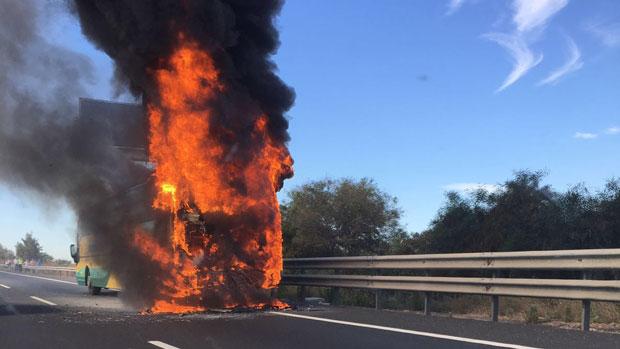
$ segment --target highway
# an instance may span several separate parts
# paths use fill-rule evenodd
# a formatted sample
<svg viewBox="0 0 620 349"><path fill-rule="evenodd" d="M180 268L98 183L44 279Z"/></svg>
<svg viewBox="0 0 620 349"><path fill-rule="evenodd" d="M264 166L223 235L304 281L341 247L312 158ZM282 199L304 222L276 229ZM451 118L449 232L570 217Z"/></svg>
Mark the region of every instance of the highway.
<svg viewBox="0 0 620 349"><path fill-rule="evenodd" d="M294 311L271 312L221 313L214 312L188 315L141 315L135 310L124 305L116 292L105 292L100 296L89 296L86 289L69 282L0 271L0 348L151 348L178 349L204 348L483 348L620 348L620 335L559 329L546 326L457 319L436 316L428 317L415 313L343 307L300 308Z"/></svg>

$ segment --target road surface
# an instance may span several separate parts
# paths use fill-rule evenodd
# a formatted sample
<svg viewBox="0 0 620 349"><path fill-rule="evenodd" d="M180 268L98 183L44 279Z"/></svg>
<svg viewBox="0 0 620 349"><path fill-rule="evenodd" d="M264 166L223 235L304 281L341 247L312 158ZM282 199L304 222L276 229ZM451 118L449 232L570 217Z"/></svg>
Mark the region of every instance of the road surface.
<svg viewBox="0 0 620 349"><path fill-rule="evenodd" d="M233 348L467 348L620 348L620 335L599 333L586 333L543 326L433 317L404 312L338 307L328 307L282 312L210 313L181 316L177 315L141 315L135 310L123 305L116 292L106 292L101 296L89 296L84 288L68 282L0 271L0 349L21 348L144 348L148 349Z"/></svg>

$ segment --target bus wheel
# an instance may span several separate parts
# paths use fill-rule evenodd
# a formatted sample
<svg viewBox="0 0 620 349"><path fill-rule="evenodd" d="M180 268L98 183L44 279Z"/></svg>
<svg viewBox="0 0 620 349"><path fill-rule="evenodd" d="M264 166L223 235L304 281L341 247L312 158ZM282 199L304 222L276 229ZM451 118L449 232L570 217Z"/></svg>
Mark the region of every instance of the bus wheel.
<svg viewBox="0 0 620 349"><path fill-rule="evenodd" d="M88 265L85 270L85 281L88 287L88 293L91 295L99 295L100 293L102 288L93 286L92 281L90 277L90 271L88 267Z"/></svg>
<svg viewBox="0 0 620 349"><path fill-rule="evenodd" d="M99 295L101 292L102 287L96 287L92 285L92 280L89 279L88 282L88 290L90 295Z"/></svg>

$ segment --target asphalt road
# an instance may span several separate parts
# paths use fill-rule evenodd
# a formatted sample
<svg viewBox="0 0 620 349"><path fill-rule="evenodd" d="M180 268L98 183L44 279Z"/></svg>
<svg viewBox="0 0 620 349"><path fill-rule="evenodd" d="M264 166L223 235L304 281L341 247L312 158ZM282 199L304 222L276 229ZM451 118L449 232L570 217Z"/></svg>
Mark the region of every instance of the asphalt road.
<svg viewBox="0 0 620 349"><path fill-rule="evenodd" d="M328 307L281 312L213 313L186 315L141 315L135 310L123 305L116 293L108 292L101 296L88 296L85 288L70 283L8 273L0 271L0 349L21 348L162 348L167 349L218 348L525 348L529 347L552 348L620 348L620 335L564 330L543 326L431 317L411 313L354 308Z"/></svg>

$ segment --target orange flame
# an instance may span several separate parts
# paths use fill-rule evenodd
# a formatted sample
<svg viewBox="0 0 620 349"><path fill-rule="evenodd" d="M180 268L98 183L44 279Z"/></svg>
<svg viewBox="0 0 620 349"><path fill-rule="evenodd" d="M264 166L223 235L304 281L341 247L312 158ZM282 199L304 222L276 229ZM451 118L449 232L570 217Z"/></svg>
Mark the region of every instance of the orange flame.
<svg viewBox="0 0 620 349"><path fill-rule="evenodd" d="M279 208L276 193L280 189L283 178L292 175L292 160L285 146L274 141L268 132L268 118L259 112L247 118L249 124L227 128L221 126L222 113L213 107L220 96L228 91L227 85L220 75L210 54L201 49L197 44L180 36L180 47L170 56L168 68L153 72L158 88L159 102L147 104L150 129L149 157L156 167L154 176L158 191L152 207L170 212L173 217L171 229L170 246L161 246L143 231L136 231L134 243L165 272L161 296L150 310L154 312L183 312L204 310L210 294L217 294L221 307L259 307L267 305L283 306L282 302L275 300L268 302L252 295L275 287L279 284L282 267L282 237ZM206 226L210 224L208 216L235 221L205 232L197 238L188 239L188 221L206 218ZM247 294L234 296L225 291L226 285ZM248 129L245 139L234 141L237 136L234 131ZM244 141L253 145L250 151L240 151Z"/></svg>

